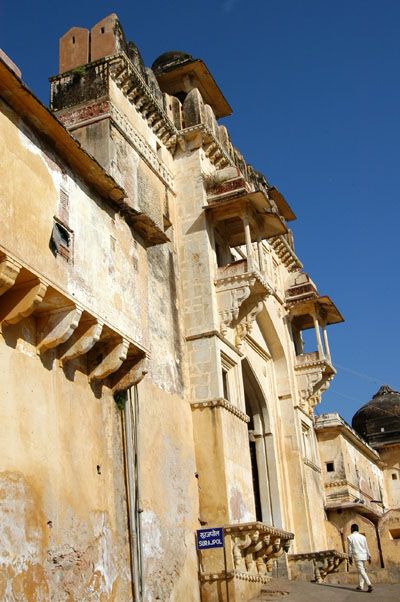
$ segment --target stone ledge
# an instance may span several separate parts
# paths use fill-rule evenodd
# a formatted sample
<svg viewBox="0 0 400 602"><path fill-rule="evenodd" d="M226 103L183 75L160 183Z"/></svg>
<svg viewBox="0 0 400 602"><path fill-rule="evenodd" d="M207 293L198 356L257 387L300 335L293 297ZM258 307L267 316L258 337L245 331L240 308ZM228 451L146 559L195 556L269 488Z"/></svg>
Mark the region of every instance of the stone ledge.
<svg viewBox="0 0 400 602"><path fill-rule="evenodd" d="M222 398L215 399L199 402L192 402L191 405L193 410L200 409L208 408L212 409L220 407L226 410L234 415L241 420L246 423L250 422L250 417L235 406L230 403L226 400Z"/></svg>
<svg viewBox="0 0 400 602"><path fill-rule="evenodd" d="M225 581L227 579L229 580L234 579L256 583L265 584L269 584L272 578L269 576L252 574L245 572L235 570L231 570L226 572L212 573L200 573L199 578L201 582Z"/></svg>

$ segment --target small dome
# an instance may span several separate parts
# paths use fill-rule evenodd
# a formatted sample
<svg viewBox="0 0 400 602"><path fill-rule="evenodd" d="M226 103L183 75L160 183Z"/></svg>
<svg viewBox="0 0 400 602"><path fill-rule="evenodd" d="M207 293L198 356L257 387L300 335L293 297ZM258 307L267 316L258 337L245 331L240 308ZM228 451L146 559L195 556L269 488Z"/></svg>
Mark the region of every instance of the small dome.
<svg viewBox="0 0 400 602"><path fill-rule="evenodd" d="M357 411L352 420L352 427L369 443L373 446L381 446L388 443L400 442L400 393L392 389L387 385L383 385L368 403L363 406Z"/></svg>
<svg viewBox="0 0 400 602"><path fill-rule="evenodd" d="M185 53L181 51L169 51L161 55L154 61L152 65L152 69L155 73L159 73L166 70L184 63L193 59L192 55Z"/></svg>

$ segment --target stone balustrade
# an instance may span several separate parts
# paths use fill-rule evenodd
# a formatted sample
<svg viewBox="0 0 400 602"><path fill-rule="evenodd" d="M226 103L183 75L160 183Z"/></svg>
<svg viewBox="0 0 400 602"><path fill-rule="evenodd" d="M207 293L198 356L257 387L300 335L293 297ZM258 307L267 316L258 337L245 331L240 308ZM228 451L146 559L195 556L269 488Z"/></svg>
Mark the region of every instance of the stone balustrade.
<svg viewBox="0 0 400 602"><path fill-rule="evenodd" d="M272 572L273 563L286 552L289 551L291 541L294 537L293 533L286 532L264 524L259 522L244 524L232 525L225 528L225 534L230 537L234 567L237 571L264 576Z"/></svg>
<svg viewBox="0 0 400 602"><path fill-rule="evenodd" d="M224 526L224 554L219 550L207 550L199 553L200 565L200 578L202 590L202 599L206 602L211 602L225 600L232 602L249 599L259 591L261 585L269 583L272 577L273 568L280 559L284 560L284 554L288 552L291 542L294 537L293 533L287 532L260 522L251 522L249 523L232 524ZM287 571L282 567L282 575ZM224 567L224 555L227 563Z"/></svg>
<svg viewBox="0 0 400 602"><path fill-rule="evenodd" d="M313 552L289 555L289 562L292 564L308 562L312 562L313 568L314 578L317 583L322 583L327 575L331 573L338 572L340 565L349 557L346 553L335 551L337 550L325 550Z"/></svg>

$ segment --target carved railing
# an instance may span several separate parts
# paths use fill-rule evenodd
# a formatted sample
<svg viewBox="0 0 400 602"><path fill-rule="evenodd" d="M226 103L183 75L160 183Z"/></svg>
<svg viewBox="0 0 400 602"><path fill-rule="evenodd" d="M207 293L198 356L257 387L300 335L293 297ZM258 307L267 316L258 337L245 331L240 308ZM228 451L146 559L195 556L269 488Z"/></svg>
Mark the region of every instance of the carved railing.
<svg viewBox="0 0 400 602"><path fill-rule="evenodd" d="M230 537L234 569L237 571L259 576L263 577L272 572L273 565L276 560L289 551L291 541L295 537L292 533L281 530L264 524L259 522L240 524L225 527L225 534Z"/></svg>
<svg viewBox="0 0 400 602"><path fill-rule="evenodd" d="M200 569L199 577L204 599L211 602L228 599L223 597L225 591L229 591L229 600L247 600L260 591L260 585L268 584L271 580L274 564L288 552L290 544L294 537L293 533L287 532L259 522L232 524L224 526L224 540L225 554L218 550L209 550L200 552ZM226 590L221 584L226 580Z"/></svg>
<svg viewBox="0 0 400 602"><path fill-rule="evenodd" d="M140 346L64 292L57 288L44 277L33 272L17 260L4 252L0 252L0 330L5 336L9 328L14 326L26 318L31 317L35 320L37 353L42 356L51 350L56 351L56 356L63 367L73 360L85 357L87 376L91 385L98 383L105 384L114 391L125 389L137 382L146 370L146 353Z"/></svg>
<svg viewBox="0 0 400 602"><path fill-rule="evenodd" d="M307 561L312 562L315 581L318 583L322 583L327 575L331 573L338 572L340 565L349 557L346 553L335 551L337 550L325 550L321 551L289 555L289 561L292 563L297 563Z"/></svg>

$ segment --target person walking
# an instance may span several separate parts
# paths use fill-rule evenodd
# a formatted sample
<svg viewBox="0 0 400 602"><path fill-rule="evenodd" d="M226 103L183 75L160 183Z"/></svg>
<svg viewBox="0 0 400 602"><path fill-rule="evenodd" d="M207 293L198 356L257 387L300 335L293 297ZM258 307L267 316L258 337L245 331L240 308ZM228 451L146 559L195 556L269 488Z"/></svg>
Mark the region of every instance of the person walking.
<svg viewBox="0 0 400 602"><path fill-rule="evenodd" d="M359 526L355 523L351 525L351 534L347 537L349 561L351 565L354 561L358 572L359 580L359 585L356 589L359 591L363 591L365 582L368 592L372 592L373 590L371 583L366 572L365 563L368 559L368 563L371 564L371 556L369 550L367 541L365 536L359 533Z"/></svg>

